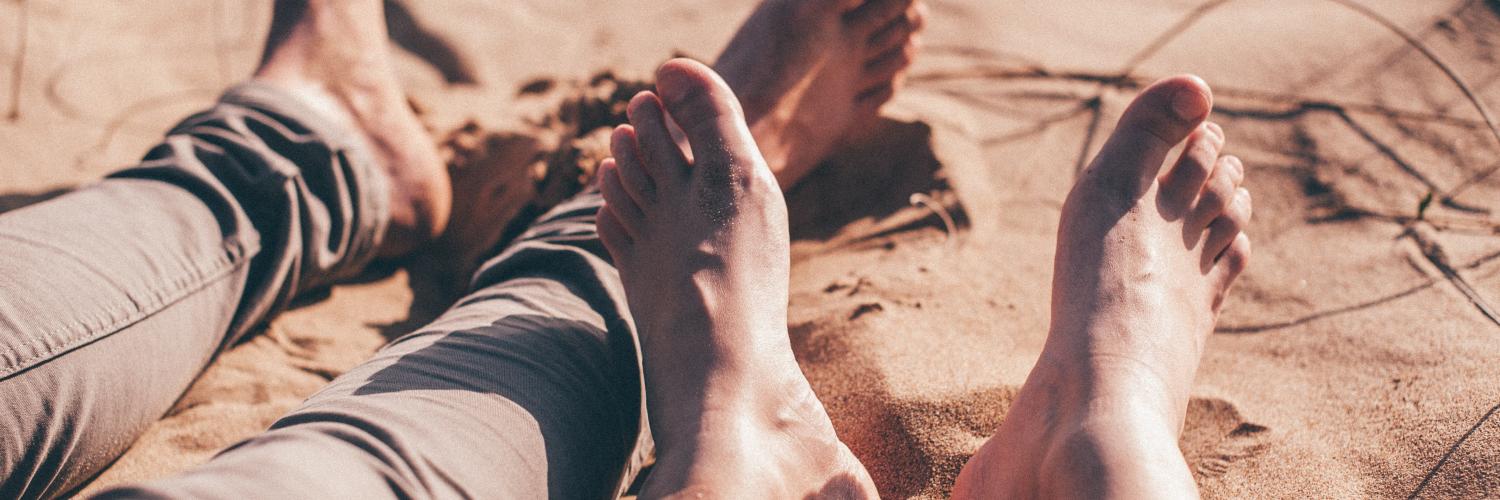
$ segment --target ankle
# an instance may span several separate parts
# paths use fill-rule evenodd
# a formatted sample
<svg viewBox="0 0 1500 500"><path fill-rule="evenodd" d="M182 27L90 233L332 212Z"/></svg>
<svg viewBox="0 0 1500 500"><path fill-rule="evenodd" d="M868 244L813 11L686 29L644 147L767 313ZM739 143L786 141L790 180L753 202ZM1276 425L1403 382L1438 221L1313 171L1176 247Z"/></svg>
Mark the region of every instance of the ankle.
<svg viewBox="0 0 1500 500"><path fill-rule="evenodd" d="M673 398L665 401L649 401L653 433L661 447L670 450L678 443L698 443L707 437L724 436L762 435L787 426L789 421L807 420L812 416L825 416L823 409L795 364L788 367L779 362L773 367L721 362L709 370L685 361L667 373L656 372L647 377L647 384L671 391ZM767 363L771 360L757 360L749 363ZM685 380L696 381L689 384L679 383Z"/></svg>
<svg viewBox="0 0 1500 500"><path fill-rule="evenodd" d="M1166 491L1196 492L1190 480L1181 484L1187 468L1178 446L1182 418L1175 400L1151 371L1133 363L1121 363L1111 359L1065 362L1045 351L992 443L1005 442L1009 450L997 452L1014 455L1017 448L1038 459L1028 466L1017 463L973 472L1016 488L1012 496L1088 498L1157 496L1144 494L1160 489ZM991 456L988 460L1006 462L1008 458Z"/></svg>
<svg viewBox="0 0 1500 500"><path fill-rule="evenodd" d="M1174 433L1179 430L1186 409L1197 359L1182 359L1149 345L1127 346L1108 349L1080 343L1078 339L1100 338L1119 334L1115 332L1068 333L1053 329L1036 366L1036 377L1059 389L1063 400L1057 402L1069 411L1084 412L1074 416L1079 421L1102 415L1135 415L1170 423Z"/></svg>
<svg viewBox="0 0 1500 500"><path fill-rule="evenodd" d="M719 386L710 398L691 398L703 402L692 408L664 408L652 411L652 432L657 444L657 464L642 498L647 497L646 491L687 493L701 492L713 497L733 497L751 484L776 484L795 490L810 478L827 478L850 469L846 450L838 439L824 409L801 376L782 382L771 382L762 377L728 390ZM789 497L801 495L796 491L786 491L787 495L766 495L766 491L756 491L751 496ZM715 373L714 378L723 381L721 375Z"/></svg>
<svg viewBox="0 0 1500 500"><path fill-rule="evenodd" d="M686 497L695 498L802 498L826 488L832 483L848 484L844 488L855 490L866 489L853 486L868 482L868 477L831 430L824 432L804 432L807 423L799 419L782 423L782 428L771 428L753 419L723 419L716 424L703 428L692 443L676 441L672 447L659 444L656 464L641 491L640 498Z"/></svg>
<svg viewBox="0 0 1500 500"><path fill-rule="evenodd" d="M1091 416L1087 421L1072 423L1068 429L1053 436L1042 456L1036 478L1037 494L1044 497L1088 498L1196 498L1196 486L1191 480L1191 474L1178 446L1177 432L1168 425L1155 419L1126 415Z"/></svg>

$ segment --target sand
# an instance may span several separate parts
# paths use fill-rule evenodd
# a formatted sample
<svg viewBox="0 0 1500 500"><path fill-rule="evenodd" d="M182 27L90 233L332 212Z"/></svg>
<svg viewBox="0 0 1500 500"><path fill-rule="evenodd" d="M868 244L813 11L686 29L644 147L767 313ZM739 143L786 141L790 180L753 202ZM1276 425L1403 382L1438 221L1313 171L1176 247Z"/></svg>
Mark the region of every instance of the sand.
<svg viewBox="0 0 1500 500"><path fill-rule="evenodd" d="M926 51L876 134L837 156L790 196L795 240L790 332L802 366L833 415L837 428L889 498L944 497L964 460L999 423L1039 352L1047 327L1051 258L1059 208L1073 177L1140 85L1175 72L1197 72L1218 90L1217 119L1231 135L1228 151L1245 159L1256 201L1254 261L1229 302L1199 374L1181 445L1207 498L1478 497L1500 493L1500 327L1490 302L1500 298L1499 178L1465 182L1496 164L1500 150L1471 105L1441 71L1381 25L1329 1L1245 0L1195 12L1204 3L1179 0L1075 1L932 0ZM492 245L514 227L495 222L525 217L568 194L600 154L599 128L616 112L619 81L641 77L674 52L710 59L724 45L753 0L414 2L395 30L426 58L403 52L399 70L469 191L492 214L472 236ZM0 3L0 151L0 210L35 202L132 163L177 119L202 106L254 66L269 13L269 1L72 3L21 1ZM330 379L437 313L461 280L464 255L439 255L313 296L216 360L181 402L90 487L171 475L258 431ZM1492 1L1362 0L1442 57L1489 103L1500 103L1499 5ZM1419 204L1430 191L1439 194L1418 222ZM13 88L19 112L8 119Z"/></svg>

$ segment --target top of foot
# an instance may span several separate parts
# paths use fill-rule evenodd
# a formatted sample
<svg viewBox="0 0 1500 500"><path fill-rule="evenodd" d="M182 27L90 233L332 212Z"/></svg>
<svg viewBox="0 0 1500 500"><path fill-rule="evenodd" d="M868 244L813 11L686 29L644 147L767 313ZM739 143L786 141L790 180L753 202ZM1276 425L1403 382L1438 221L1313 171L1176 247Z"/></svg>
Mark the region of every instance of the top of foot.
<svg viewBox="0 0 1500 500"><path fill-rule="evenodd" d="M1226 292L1249 261L1249 238L1242 232L1250 217L1250 193L1240 186L1246 172L1237 158L1219 155L1226 140L1222 128L1206 121L1213 104L1208 86L1195 77L1173 77L1149 86L1127 109L1111 137L1075 185L1062 210L1055 263L1051 328L1041 356L996 436L966 466L955 491L955 498L1068 497L1195 497L1197 492L1177 445L1194 375ZM1170 168L1162 169L1170 149L1186 141L1184 151ZM1007 460L1004 455L1035 457L1025 461Z"/></svg>
<svg viewBox="0 0 1500 500"><path fill-rule="evenodd" d="M1237 157L1219 155L1226 139L1220 126L1206 121L1212 106L1211 94L1206 84L1195 76L1167 78L1151 86L1133 101L1096 158L1082 174L1066 201L1060 223L1057 259L1060 271L1076 259L1111 264L1107 266L1092 265L1078 277L1067 271L1056 276L1054 289L1071 295L1060 306L1079 300L1077 284L1091 283L1089 296L1104 304L1120 298L1148 299L1135 291L1146 286L1166 292L1188 294L1181 302L1197 313L1191 331L1203 333L1213 323L1222 296L1243 263L1236 252L1226 254L1248 218L1248 191L1239 188L1245 173ZM1184 153L1168 168L1163 168L1170 150L1185 141ZM1126 269L1137 269L1147 274L1135 275L1118 272L1127 261ZM1222 220L1233 225L1214 226Z"/></svg>
<svg viewBox="0 0 1500 500"><path fill-rule="evenodd" d="M1219 155L1225 141L1223 129L1206 121L1213 102L1207 84L1193 76L1164 79L1145 90L1126 110L1116 129L1070 193L1061 215L1053 289L1052 333L1044 351L1071 359L1107 360L1144 367L1167 386L1171 410L1179 427L1193 376L1227 290L1247 263L1250 240L1242 232L1250 216L1249 191L1240 187L1246 172L1237 157ZM1186 141L1184 151L1170 168L1163 168L1171 148Z"/></svg>
<svg viewBox="0 0 1500 500"><path fill-rule="evenodd" d="M362 134L390 181L391 223L379 250L380 257L390 258L404 255L444 232L451 209L451 185L434 144L408 103L396 79L389 50L383 7L380 0L278 0L261 65L254 78L295 93L335 121L344 122Z"/></svg>
<svg viewBox="0 0 1500 500"><path fill-rule="evenodd" d="M658 70L657 93L643 92L629 105L630 124L617 129L612 140L613 157L601 166L600 181L606 204L599 214L599 234L618 266L640 337L650 422L657 449L657 463L640 497L803 498L811 496L874 497L876 492L865 470L835 435L831 422L795 362L786 328L789 270L789 241L785 204L772 173L758 151L732 90L706 66L686 60L673 60ZM667 128L668 116L680 126L692 150L692 161L685 159Z"/></svg>
<svg viewBox="0 0 1500 500"><path fill-rule="evenodd" d="M858 135L873 122L881 105L893 96L914 56L926 8L920 0L765 0L742 26L713 66L740 98L751 131L782 187L790 189L845 140Z"/></svg>

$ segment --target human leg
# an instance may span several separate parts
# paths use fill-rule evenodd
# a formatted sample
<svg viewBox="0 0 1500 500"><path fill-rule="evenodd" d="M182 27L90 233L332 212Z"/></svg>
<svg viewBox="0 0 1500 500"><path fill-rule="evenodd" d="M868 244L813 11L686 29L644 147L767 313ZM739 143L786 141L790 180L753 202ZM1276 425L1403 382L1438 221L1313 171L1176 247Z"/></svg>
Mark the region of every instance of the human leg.
<svg viewBox="0 0 1500 500"><path fill-rule="evenodd" d="M0 396L9 411L0 415L0 497L48 496L71 490L117 458L146 427L166 411L216 353L250 333L301 293L352 275L378 255L395 255L414 246L447 212L426 208L447 202L426 186L447 184L430 174L437 155L430 142L412 140L413 128L381 125L416 120L409 110L385 105L372 112L368 92L390 101L394 79L366 78L358 89L334 89L269 75L321 59L275 57L288 49L315 43L317 36L273 36L257 81L231 89L214 108L183 121L136 166L58 199L0 215L0 269L7 291L0 299ZM307 20L316 9L278 10L278 26L296 26L286 16Z"/></svg>
<svg viewBox="0 0 1500 500"><path fill-rule="evenodd" d="M101 497L283 498L357 497L362 498L603 498L618 494L637 471L651 441L643 431L637 349L616 274L594 232L594 216L601 202L597 193L586 193L548 213L501 255L487 262L475 277L473 290L433 323L389 345L370 360L343 375L272 426L268 432L234 446L205 465L173 478L101 492Z"/></svg>

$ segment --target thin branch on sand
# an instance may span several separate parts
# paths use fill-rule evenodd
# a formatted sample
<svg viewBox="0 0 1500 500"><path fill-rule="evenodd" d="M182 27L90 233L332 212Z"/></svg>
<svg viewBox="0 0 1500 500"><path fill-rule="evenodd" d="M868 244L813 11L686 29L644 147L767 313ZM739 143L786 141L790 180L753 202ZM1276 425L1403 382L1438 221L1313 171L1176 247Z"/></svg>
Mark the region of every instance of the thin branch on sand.
<svg viewBox="0 0 1500 500"><path fill-rule="evenodd" d="M1489 320L1496 325L1500 327L1500 315L1488 302L1459 272L1451 263L1444 249L1437 239L1418 225L1411 225L1401 236L1411 238L1418 246L1424 258L1440 272L1461 293Z"/></svg>
<svg viewBox="0 0 1500 500"><path fill-rule="evenodd" d="M945 243L950 243L955 241L958 234L958 230L957 225L948 210L930 196L924 193L915 193L910 196L909 203L913 206L918 206L926 208L938 216L944 224L945 232Z"/></svg>
<svg viewBox="0 0 1500 500"><path fill-rule="evenodd" d="M1103 107L1103 86L1101 85L1096 97L1085 103L1088 107L1090 115L1090 120L1083 139L1073 173L1075 180L1087 168L1089 161L1089 153L1100 131L1104 114Z"/></svg>
<svg viewBox="0 0 1500 500"><path fill-rule="evenodd" d="M1199 21L1203 17L1232 0L1212 0L1195 8L1156 38L1144 48L1131 57L1118 73L1119 77L1125 78L1133 74L1138 67Z"/></svg>
<svg viewBox="0 0 1500 500"><path fill-rule="evenodd" d="M1459 193L1500 170L1499 162L1445 192L1389 147L1382 144L1352 119L1350 111L1374 112L1394 119L1453 124L1472 129L1487 129L1500 145L1500 129L1489 109L1463 77L1415 35L1384 16L1352 0L1326 0L1369 19L1398 36L1438 68L1462 93L1478 112L1482 122L1453 117L1443 113L1427 113L1395 109L1383 105L1306 99L1298 96L1243 89L1220 88L1220 93L1264 101L1292 103L1292 107L1280 110L1250 109L1223 109L1227 114L1256 116L1263 118L1288 118L1314 111L1332 112L1341 118L1408 174L1439 195L1444 206L1470 212L1489 212L1482 208L1460 204L1454 199ZM1090 82L1098 85L1099 93L1074 108L1037 122L1034 126L990 140L985 143L1003 142L1045 129L1060 120L1070 118L1101 98L1105 88L1141 88L1150 82L1134 74L1140 66L1209 14L1233 0L1209 0L1191 11L1127 60L1119 71L1112 73L1101 72L1053 71L1038 64L1015 67L980 66L960 71L943 71L912 75L911 82L938 82L973 79L989 80L1034 79ZM1448 262L1446 256L1434 238L1408 234L1417 242L1423 254L1486 318L1500 326L1500 314ZM1356 310L1405 296L1429 287L1437 281L1429 281L1406 291L1368 303L1327 311L1285 323L1221 329L1230 333L1250 333L1296 325L1326 316ZM1478 2L1470 1L1463 8L1471 6ZM1083 145L1087 150L1091 137ZM1442 230L1441 224L1432 229Z"/></svg>
<svg viewBox="0 0 1500 500"><path fill-rule="evenodd" d="M1480 115L1496 143L1500 146L1500 127L1487 107L1463 77L1415 35L1383 15L1353 0L1326 0L1373 21L1400 37L1410 46L1435 65L1464 95ZM1154 55L1206 15L1234 0L1212 0L1192 10L1181 20L1163 33L1130 59L1118 74L1116 78L1127 79L1139 65ZM1454 198L1473 185L1483 181L1498 171L1500 167L1493 167L1474 175L1443 194L1443 202L1450 205L1454 203Z"/></svg>
<svg viewBox="0 0 1500 500"><path fill-rule="evenodd" d="M1451 458L1480 428L1500 411L1500 403L1491 408L1455 442L1425 476L1421 482L1407 498L1413 500L1419 497L1438 473Z"/></svg>
<svg viewBox="0 0 1500 500"><path fill-rule="evenodd" d="M1499 146L1500 144L1500 129L1488 108L1462 77L1414 35L1385 17L1364 6L1349 0L1326 0L1343 6L1375 21L1400 36L1410 45L1440 69L1460 90L1471 103L1481 116ZM1463 182L1443 195L1445 203L1452 203L1454 198L1470 186L1485 179L1497 171L1491 168Z"/></svg>

